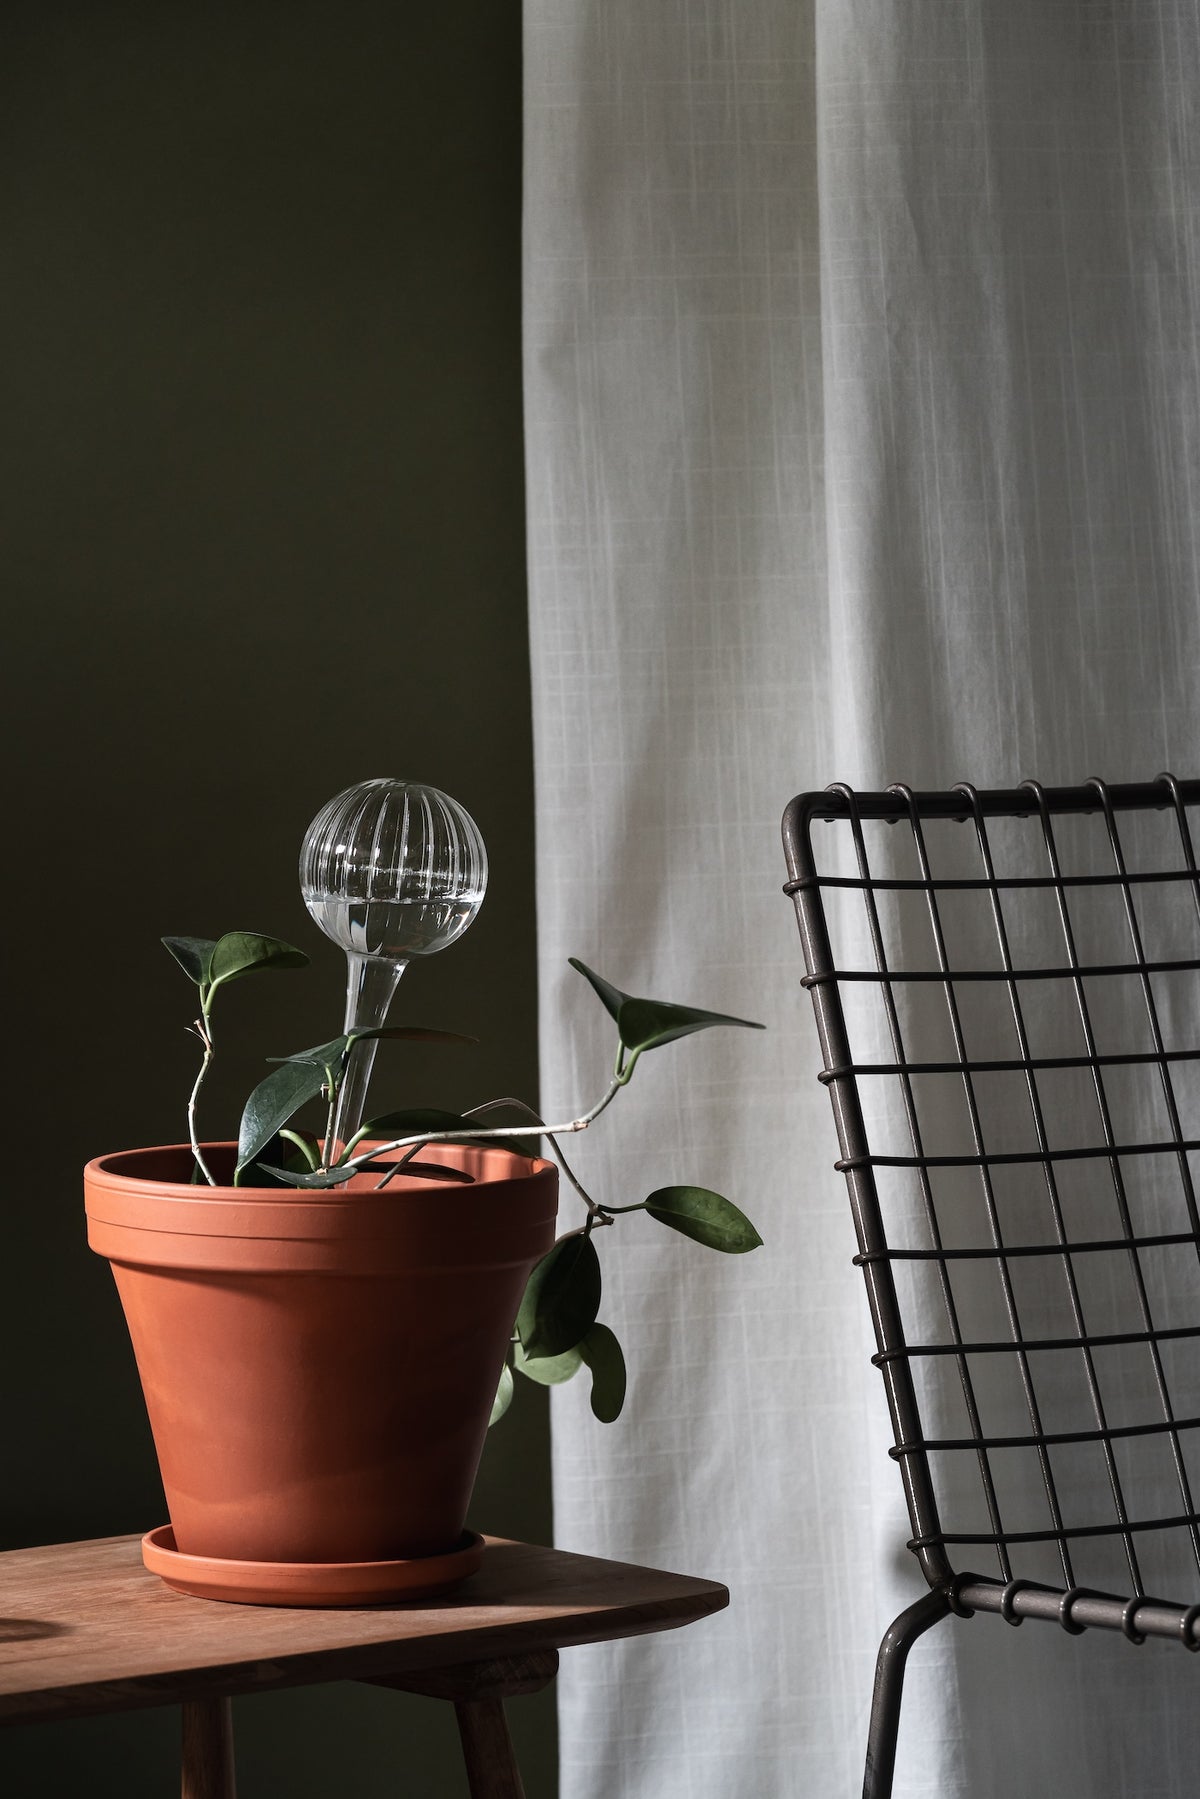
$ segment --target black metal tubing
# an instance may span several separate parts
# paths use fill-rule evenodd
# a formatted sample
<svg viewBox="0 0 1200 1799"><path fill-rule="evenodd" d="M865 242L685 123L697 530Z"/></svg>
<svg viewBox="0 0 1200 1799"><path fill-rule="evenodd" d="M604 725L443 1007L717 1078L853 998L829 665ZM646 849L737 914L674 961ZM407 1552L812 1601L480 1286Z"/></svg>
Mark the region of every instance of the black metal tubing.
<svg viewBox="0 0 1200 1799"><path fill-rule="evenodd" d="M931 1590L897 1617L883 1635L877 1658L862 1799L887 1799L891 1793L905 1669L909 1651L918 1637L951 1612L950 1599L940 1590Z"/></svg>
<svg viewBox="0 0 1200 1799"><path fill-rule="evenodd" d="M1200 969L1200 930L1196 958L1148 958L1136 899L1180 885L1189 888L1200 926L1200 878L1187 811L1200 806L1200 784L1163 776L1145 783L977 791L965 783L945 792L855 793L844 785L796 797L784 813L783 836L793 897L835 1121L876 1339L875 1363L883 1375L912 1529L911 1544L932 1590L928 1623L943 1609L997 1611L1014 1624L1026 1616L1051 1619L1073 1632L1090 1627L1120 1630L1133 1642L1153 1634L1200 1647L1200 1603L1149 1598L1137 1552L1149 1533L1177 1532L1200 1576L1200 1518L1180 1440L1200 1419L1176 1415L1160 1345L1200 1337L1200 1320L1163 1330L1155 1324L1141 1255L1165 1246L1200 1258L1200 1213L1188 1152L1200 1149L1200 1138L1185 1134L1172 1070L1200 1059L1200 1047L1166 1047L1153 976ZM1129 1204L1126 1163L1130 1157L1174 1158L1188 1230L1138 1231ZM1168 1131L1150 1144L1118 1140L1107 1084L1114 1069L1139 1065L1155 1069ZM1067 1442L1096 1445L1105 1469L1111 1518L1101 1522L1065 1516L1049 1450ZM1167 1515L1143 1516L1129 1503L1114 1445L1161 1438L1177 1485L1178 1509ZM1024 1332L1012 1271L1024 1257L1055 1257L1064 1277L1069 1327L1057 1337ZM1094 1351L1134 1345L1149 1371L1158 1415L1132 1424L1109 1421ZM1086 1070L1102 1142L1068 1145L1050 1141L1041 1083L1047 1070ZM1099 1050L1093 1015L1097 978L1120 975L1138 983L1151 1049ZM1034 1452L1048 1519L1044 1529L1011 1530L1004 1524L990 1457L1013 1447ZM956 1076L970 1142L969 1154L928 1154L913 1082L924 1073ZM1021 1080L1036 1146L1016 1151L989 1147L977 1092L978 1076L999 1071ZM876 895L897 890L924 895L935 966L912 969L890 963ZM995 1436L983 1428L972 1369L975 1357L1009 1355L1018 1372L1029 1428ZM1074 1428L1045 1428L1031 1355L1066 1350L1081 1359L1087 1405ZM957 967L948 952L940 897L951 891L979 895L999 950L999 967ZM1120 1264L1136 1310L1135 1329L1089 1331L1076 1263L1105 1256ZM917 1360L949 1356L957 1367L969 1429L943 1437L924 1429L912 1373ZM965 1530L941 1519L930 1457L932 1451L969 1454L977 1464L988 1527ZM992 1172L1005 1166L1027 1168L1044 1196L1052 1241L1008 1241L1002 1229ZM972 983L1000 983L1006 998L1018 1054L975 1059L968 1052L961 1007ZM1073 905L1089 887L1114 890L1129 952L1125 961L1084 962L1078 952ZM990 1262L999 1280L1008 1334L981 1340L966 1330L948 1274L952 1265ZM1028 982L1060 982L1085 1053L1043 1057L1033 1053L1026 1016ZM1063 954L1054 968L1022 967L1011 952L1010 920L1027 892L1052 894ZM908 1055L897 997L909 983L940 988L954 1051L931 1061ZM925 1263L940 1288L949 1340L908 1342L893 1273L899 1263ZM983 1202L983 1241L964 1247L944 1243L934 1176L944 1168L974 1169ZM1101 1172L1118 1229L1071 1238L1059 1189L1062 1165L1083 1162ZM860 1099L860 1081L881 1076L896 1082L912 1153L872 1154ZM850 1048L841 991L846 984L873 984L891 1043L891 1060L855 1063ZM1172 867L1128 868L1117 815L1152 810L1174 814ZM827 890L861 899L875 967L840 968L832 955L824 896ZM1128 1594L1091 1594L1076 1581L1071 1544L1105 1536L1118 1538L1128 1572ZM890 1242L875 1176L880 1167L908 1171L930 1243ZM998 818L1029 818L1047 872L1009 876L996 871L987 826ZM1107 863L1084 874L1063 871L1054 828L1060 817L1099 814ZM871 870L863 826L868 820L908 827L920 878L898 878ZM933 868L924 826L930 819L959 821L970 834L980 873L945 877ZM1057 1588L1015 1578L1009 1549L1029 1543L1053 1544L1063 1579ZM850 836L858 872L825 872L818 867L811 836L818 820ZM954 1572L949 1550L967 1543L988 1546L997 1557L1000 1579Z"/></svg>
<svg viewBox="0 0 1200 1799"><path fill-rule="evenodd" d="M1050 813L1060 815L1095 813L1104 809L1097 781L1069 787L1040 788L1036 782L1026 782L1014 789L974 791L966 782L947 790L912 792L899 783L883 792L853 794L843 783L796 796L784 814L784 841L793 883L817 872L806 865L808 827L814 819L846 820L852 808L860 819L894 823L910 817L910 802L922 819L948 819L964 822L975 816L975 799L982 817L1035 817L1040 809L1035 795L1039 790ZM1107 785L1106 792L1114 810L1167 809L1176 803L1176 792L1183 806L1200 804L1200 781L1176 781L1172 776L1161 776L1151 782Z"/></svg>
<svg viewBox="0 0 1200 1799"><path fill-rule="evenodd" d="M1089 1627L1121 1630L1126 1636L1136 1627L1135 1642L1151 1635L1181 1643L1192 1652L1200 1652L1200 1603L1187 1608L1153 1599L1130 1600L1117 1596L1086 1592L1082 1589L1066 1592L1027 1582L1004 1584L969 1575L959 1577L955 1587L955 1600L969 1611L988 1611L1004 1616L1010 1623L1019 1624L1025 1616L1057 1623L1074 1635Z"/></svg>

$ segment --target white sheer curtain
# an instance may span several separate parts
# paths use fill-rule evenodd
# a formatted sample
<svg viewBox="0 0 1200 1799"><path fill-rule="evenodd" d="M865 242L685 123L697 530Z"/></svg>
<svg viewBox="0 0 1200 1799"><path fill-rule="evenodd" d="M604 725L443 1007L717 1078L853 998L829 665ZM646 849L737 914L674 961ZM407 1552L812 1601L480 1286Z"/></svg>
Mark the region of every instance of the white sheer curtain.
<svg viewBox="0 0 1200 1799"><path fill-rule="evenodd" d="M599 1090L610 1053L607 1021L564 962L574 952L626 988L764 1019L769 1034L715 1033L655 1052L578 1158L616 1204L672 1178L727 1191L757 1222L768 1247L736 1262L707 1254L634 1217L605 1236L606 1317L626 1345L634 1380L626 1416L609 1429L592 1422L582 1389L555 1396L556 1535L563 1545L720 1576L734 1593L728 1614L687 1632L564 1658L563 1799L796 1799L857 1791L876 1639L919 1585L893 1468L835 1147L778 849L778 816L791 792L845 778L860 786L1197 773L1198 708L1200 16L1187 0L526 0L526 367L531 621L536 744L544 1104L572 1106ZM940 1627L913 1655L896 1795L1185 1795L1195 1782L1195 1667L1190 1656L990 1621Z"/></svg>

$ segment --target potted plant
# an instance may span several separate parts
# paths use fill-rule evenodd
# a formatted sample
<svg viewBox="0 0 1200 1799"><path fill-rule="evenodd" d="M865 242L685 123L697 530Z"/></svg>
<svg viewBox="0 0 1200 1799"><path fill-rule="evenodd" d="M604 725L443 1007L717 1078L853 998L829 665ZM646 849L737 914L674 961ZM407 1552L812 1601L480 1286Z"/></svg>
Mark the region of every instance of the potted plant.
<svg viewBox="0 0 1200 1799"><path fill-rule="evenodd" d="M620 1345L598 1317L602 1290L597 1235L637 1210L708 1247L735 1254L758 1246L758 1233L733 1203L698 1185L667 1186L634 1203L612 1204L588 1194L567 1162L559 1138L588 1128L627 1086L642 1055L698 1030L749 1021L629 995L573 960L613 1019L618 1043L613 1073L599 1100L573 1118L549 1124L515 1100L489 1101L462 1114L408 1109L377 1114L344 1139L334 1131L339 1098L360 1056L381 1037L454 1042L452 1034L401 1026L364 1027L279 1059L246 1101L236 1142L201 1141L197 1104L215 1052L214 1009L223 987L256 972L302 967L309 958L279 938L235 931L214 940L173 936L162 941L198 990L201 1068L187 1105L188 1143L101 1156L85 1169L89 1244L111 1262L135 1352L172 1521L144 1539L146 1564L182 1590L254 1603L364 1603L442 1590L476 1567L483 1545L463 1525L486 1432L511 1403L516 1377L552 1385L588 1368L597 1418L616 1419L627 1383ZM559 1169L584 1208L580 1224L555 1239ZM319 1128L300 1122L306 1107L320 1107Z"/></svg>

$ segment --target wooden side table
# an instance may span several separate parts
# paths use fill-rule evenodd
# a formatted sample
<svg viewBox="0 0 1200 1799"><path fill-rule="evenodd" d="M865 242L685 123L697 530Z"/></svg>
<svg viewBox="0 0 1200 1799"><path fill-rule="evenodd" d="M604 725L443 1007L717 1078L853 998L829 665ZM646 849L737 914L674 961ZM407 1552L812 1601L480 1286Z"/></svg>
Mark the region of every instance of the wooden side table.
<svg viewBox="0 0 1200 1799"><path fill-rule="evenodd" d="M717 1583L500 1539L490 1539L482 1569L451 1596L413 1606L343 1610L306 1610L221 1604L176 1594L143 1568L137 1535L0 1553L0 1725L40 1722L175 1703L182 1706L182 1799L235 1799L230 1701L233 1696L341 1679L359 1679L454 1702L473 1799L524 1799L503 1710L504 1698L545 1687L557 1670L559 1648L680 1627L727 1605L729 1592Z"/></svg>

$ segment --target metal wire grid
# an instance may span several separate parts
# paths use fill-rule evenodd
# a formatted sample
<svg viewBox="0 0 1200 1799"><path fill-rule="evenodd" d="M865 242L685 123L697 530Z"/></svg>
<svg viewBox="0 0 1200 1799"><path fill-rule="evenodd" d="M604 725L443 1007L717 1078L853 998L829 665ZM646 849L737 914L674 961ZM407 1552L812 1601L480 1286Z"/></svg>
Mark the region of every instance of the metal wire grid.
<svg viewBox="0 0 1200 1799"><path fill-rule="evenodd" d="M1200 1149L1200 1138L1185 1135L1175 1070L1200 1058L1200 1017L1194 1047L1168 1047L1152 976L1200 970L1200 882L1187 811L1200 804L1200 784L1163 776L1148 785L1046 789L1031 781L1012 791L980 793L965 783L944 794L917 794L902 786L860 796L844 785L797 797L784 816L785 845L819 1034L850 1196L882 1370L913 1531L910 1543L932 1586L943 1587L958 1610L984 1605L1018 1623L1022 1615L1052 1616L1072 1632L1099 1623L1140 1641L1148 1630L1200 1648L1200 1605L1151 1599L1143 1577L1141 1550L1150 1532L1184 1538L1200 1595L1200 1517L1182 1438L1200 1427L1200 1415L1176 1415L1162 1346L1200 1338L1200 1305L1184 1325L1156 1326L1143 1258L1162 1249L1200 1261L1200 1214L1188 1152ZM1153 1232L1135 1227L1124 1160L1133 1157L1171 1157L1177 1170L1186 1229ZM1109 1091L1115 1070L1140 1066L1156 1071L1168 1130L1160 1141L1119 1141ZM1114 1425L1097 1366L1097 1354L1136 1344L1149 1356L1156 1416ZM1197 928L1195 956L1147 958L1139 902L1166 888L1188 892ZM1149 1438L1167 1445L1178 1508L1145 1516L1128 1492L1117 1446ZM1055 1477L1055 1453L1068 1445L1096 1445L1102 1459L1111 1515L1099 1522L1073 1516ZM955 1076L971 1148L955 1154L929 1154L915 1083L925 1076ZM1047 1429L1034 1361L1050 1351L1076 1351L1084 1373L1086 1412L1068 1429ZM1099 1048L1095 982L1133 976L1140 994L1150 1048ZM1047 1518L1038 1529L1007 1528L993 1461L1011 1448L1035 1453ZM1128 953L1120 960L1082 961L1074 922L1082 890L1108 888L1119 896ZM988 1527L945 1528L940 1515L930 1455L974 1457ZM879 896L908 892L923 897L935 967L912 968L890 961ZM1065 1332L1027 1334L1015 1276L1035 1258L1050 1257L1062 1272L1066 1301ZM993 1356L1015 1360L1027 1428L998 1435L985 1430L973 1361ZM1018 1076L1034 1141L1018 1149L989 1147L979 1095L981 1076ZM1081 1054L1035 1054L1027 984L1050 981L1067 990L1081 1037ZM1121 1264L1135 1296L1133 1329L1090 1331L1080 1274L1103 1259ZM949 893L979 895L995 941L997 966L959 966L950 956L943 916ZM1063 1201L1064 1164L1095 1165L1115 1210L1119 1231L1071 1235ZM1116 815L1152 809L1171 813L1180 865L1146 870L1129 866ZM968 1428L954 1437L926 1432L913 1375L939 1358L952 1359ZM936 1188L942 1170L974 1170L986 1228L986 1244L948 1244ZM923 985L941 993L953 1053L924 1061L910 1056L898 997ZM985 982L1001 984L1017 1054L979 1057L969 1054L963 1007ZM1049 1071L1083 1070L1099 1122L1099 1143L1058 1142L1062 1123L1045 1100ZM901 1264L924 1264L940 1297L948 1341L908 1341L895 1276ZM970 1336L951 1271L983 1261L998 1277L1006 1334L996 1339ZM1052 896L1063 959L1053 967L1023 962L1013 954L1014 921L1025 896L1040 890ZM838 967L832 954L824 892L839 888L861 897L874 967ZM1050 1240L1014 1240L1002 1223L996 1181L1006 1169L1027 1169L1043 1199ZM908 1146L903 1154L871 1153L860 1085L879 1076L896 1081ZM877 992L891 1053L889 1060L856 1063L851 1054L843 990L865 986ZM1063 815L1087 813L1102 818L1106 866L1081 873L1064 871L1055 825ZM1028 818L1037 827L1041 873L998 873L987 820ZM907 878L872 873L864 824L869 819L908 825L918 873ZM889 1239L876 1171L907 1170L927 1242ZM1127 1575L1127 1595L1096 1594L1077 1579L1078 1545L1095 1538L1117 1539ZM970 834L977 872L960 876L934 872L925 825L931 820L957 820ZM852 839L855 873L819 872L813 853L812 826L818 819L840 824ZM1012 1550L1027 1544L1049 1545L1056 1559L1059 1586L1018 1578ZM999 1580L954 1571L948 1549L987 1545L998 1559Z"/></svg>

